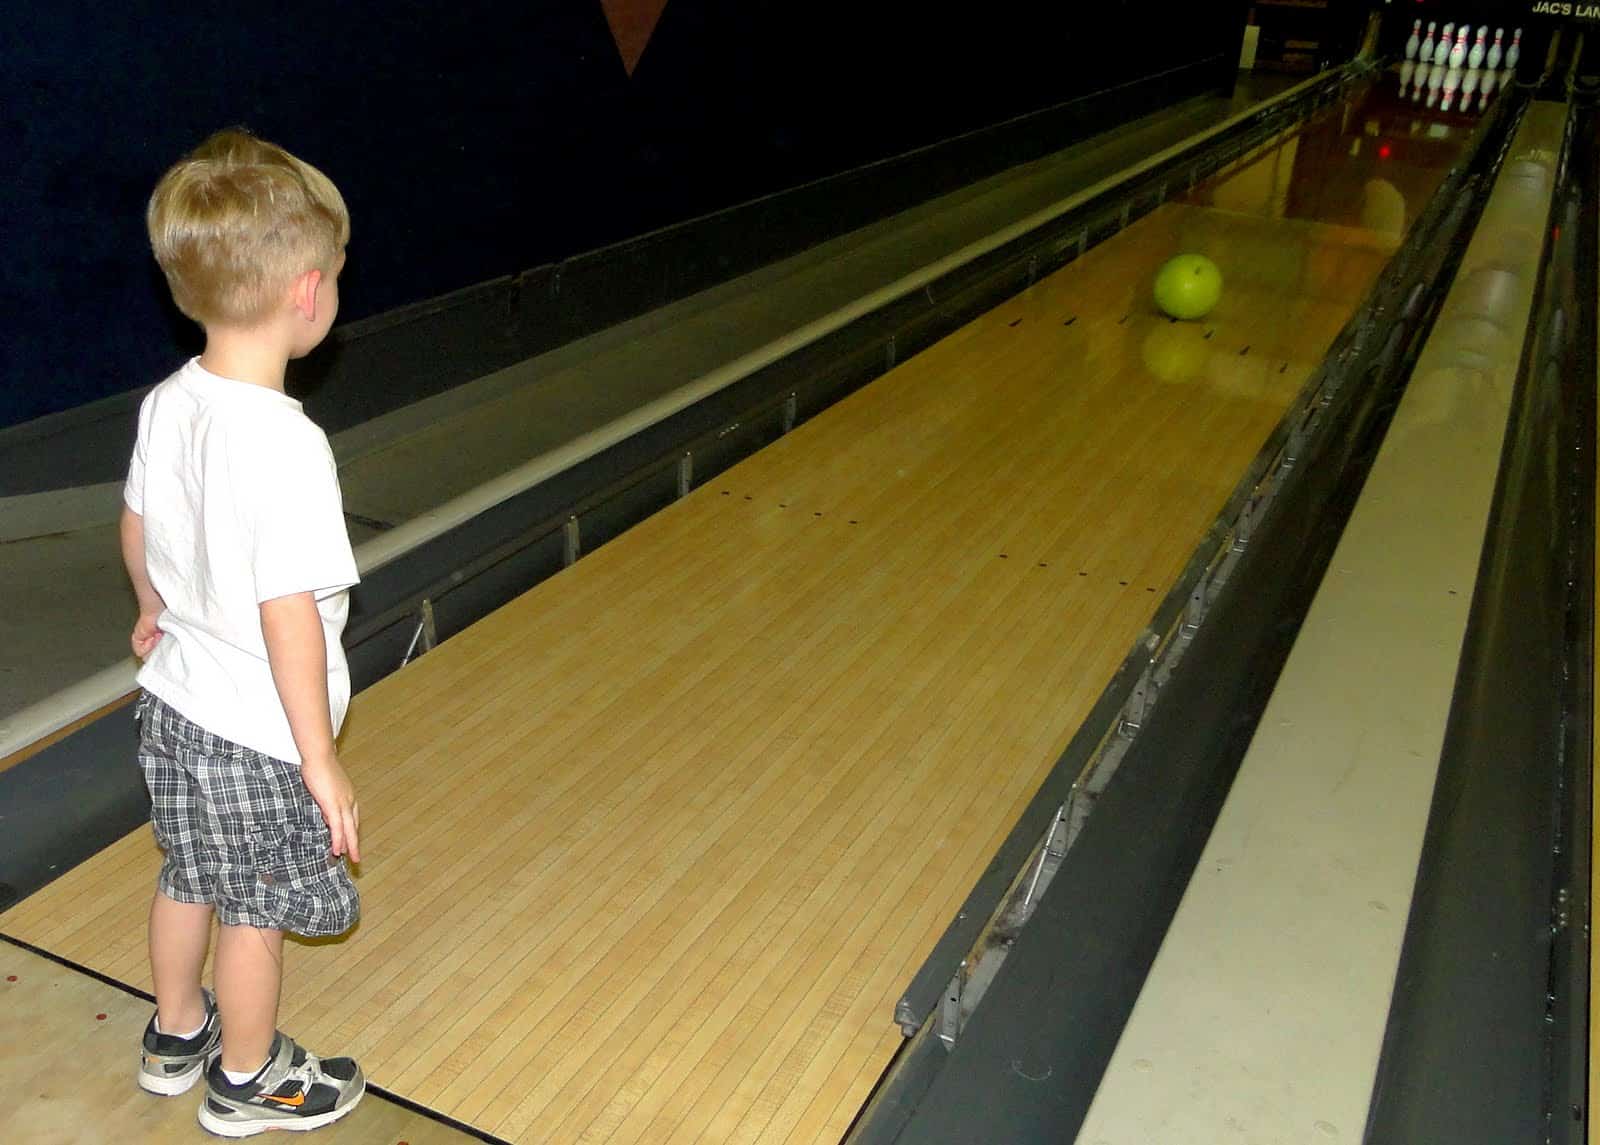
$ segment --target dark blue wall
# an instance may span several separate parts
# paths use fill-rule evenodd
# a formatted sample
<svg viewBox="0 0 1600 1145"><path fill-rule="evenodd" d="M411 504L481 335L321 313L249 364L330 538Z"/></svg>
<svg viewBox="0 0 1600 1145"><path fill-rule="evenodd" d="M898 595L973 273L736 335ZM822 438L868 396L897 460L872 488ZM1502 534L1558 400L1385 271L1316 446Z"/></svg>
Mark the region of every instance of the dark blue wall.
<svg viewBox="0 0 1600 1145"><path fill-rule="evenodd" d="M1195 59L1237 41L1236 3L1154 22L1143 4L1047 5L1006 0L966 5L959 20L931 18L934 6L905 2L671 0L632 78L626 74L598 0L286 3L211 12L193 4L15 4L0 52L0 152L16 165L0 191L0 426L150 383L197 343L193 332L171 308L143 236L142 205L163 168L214 128L241 123L323 167L343 189L355 220L342 317L360 317L595 247Z"/></svg>

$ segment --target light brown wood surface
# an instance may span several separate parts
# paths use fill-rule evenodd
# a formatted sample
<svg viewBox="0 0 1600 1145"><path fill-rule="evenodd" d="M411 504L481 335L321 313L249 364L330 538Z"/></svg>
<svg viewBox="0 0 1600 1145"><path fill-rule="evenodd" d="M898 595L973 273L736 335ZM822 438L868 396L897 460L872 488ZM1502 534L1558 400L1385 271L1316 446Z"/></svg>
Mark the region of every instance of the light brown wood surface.
<svg viewBox="0 0 1600 1145"><path fill-rule="evenodd" d="M167 1145L175 1141L209 1139L196 1123L201 1087L175 1097L157 1097L138 1089L139 1041L152 1009L142 999L10 944L0 943L0 1011L5 1014L7 1036L0 1040L0 1138L14 1145ZM346 1119L317 1133L316 1140L336 1145L464 1145L474 1138L369 1093ZM28 1031L25 1037L10 1033L13 1028Z"/></svg>
<svg viewBox="0 0 1600 1145"><path fill-rule="evenodd" d="M899 1044L893 1004L1136 637L1265 438L1383 264L1385 244L1356 229L1170 204L362 694L355 702L342 753L363 798L363 923L346 941L292 947L280 1023L315 1052L356 1054L377 1083L511 1141L836 1142ZM1 917L0 929L131 983L147 984L142 925L158 857L148 831L138 831ZM1147 303L1154 269L1181 248L1217 251L1230 284L1210 321L1173 325Z"/></svg>

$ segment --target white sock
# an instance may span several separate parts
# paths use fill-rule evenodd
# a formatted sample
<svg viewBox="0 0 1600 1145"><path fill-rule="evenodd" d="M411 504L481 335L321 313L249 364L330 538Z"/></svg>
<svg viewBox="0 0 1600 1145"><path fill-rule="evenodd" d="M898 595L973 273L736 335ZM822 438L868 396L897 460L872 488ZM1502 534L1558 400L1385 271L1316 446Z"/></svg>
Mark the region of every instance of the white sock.
<svg viewBox="0 0 1600 1145"><path fill-rule="evenodd" d="M188 1033L170 1034L162 1029L158 1015L155 1020L155 1026L157 1034L176 1037L183 1040L188 1040L197 1036L205 1028L206 1022L203 1020L201 1024Z"/></svg>
<svg viewBox="0 0 1600 1145"><path fill-rule="evenodd" d="M262 1066L252 1071L239 1072L223 1069L221 1072L230 1084L236 1086L241 1086L251 1081L260 1074L265 1067L265 1061Z"/></svg>

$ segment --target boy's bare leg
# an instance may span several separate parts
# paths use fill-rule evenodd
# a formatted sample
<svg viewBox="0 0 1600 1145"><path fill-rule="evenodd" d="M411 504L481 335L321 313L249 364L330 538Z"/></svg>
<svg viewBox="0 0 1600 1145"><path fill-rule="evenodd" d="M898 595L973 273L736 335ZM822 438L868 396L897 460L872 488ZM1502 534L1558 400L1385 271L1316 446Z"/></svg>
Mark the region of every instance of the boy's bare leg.
<svg viewBox="0 0 1600 1145"><path fill-rule="evenodd" d="M186 1034L199 1028L206 1022L206 1012L201 990L201 976L210 938L213 909L210 904L181 903L157 891L149 916L149 951L158 1009L159 1030L169 1034Z"/></svg>
<svg viewBox="0 0 1600 1145"><path fill-rule="evenodd" d="M283 931L224 925L220 928L215 974L217 1000L222 1022L222 1069L238 1073L253 1073L265 1063L275 1037L281 982Z"/></svg>

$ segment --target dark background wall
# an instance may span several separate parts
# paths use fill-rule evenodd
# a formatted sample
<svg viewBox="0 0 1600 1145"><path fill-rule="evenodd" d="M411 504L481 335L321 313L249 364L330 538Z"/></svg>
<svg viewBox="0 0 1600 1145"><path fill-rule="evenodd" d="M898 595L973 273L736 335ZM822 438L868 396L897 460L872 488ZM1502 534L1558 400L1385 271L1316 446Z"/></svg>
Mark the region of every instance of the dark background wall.
<svg viewBox="0 0 1600 1145"><path fill-rule="evenodd" d="M963 4L948 12L906 0L670 0L630 77L599 0L287 3L210 9L145 1L92 7L77 2L13 5L0 55L0 150L10 166L0 197L0 427L155 382L198 342L170 305L143 236L142 205L162 170L214 128L241 123L321 166L343 189L355 221L341 318L354 319L573 254L930 143L1236 46L1243 4L1191 5L1156 22L1147 4L1049 5L1010 0Z"/></svg>

